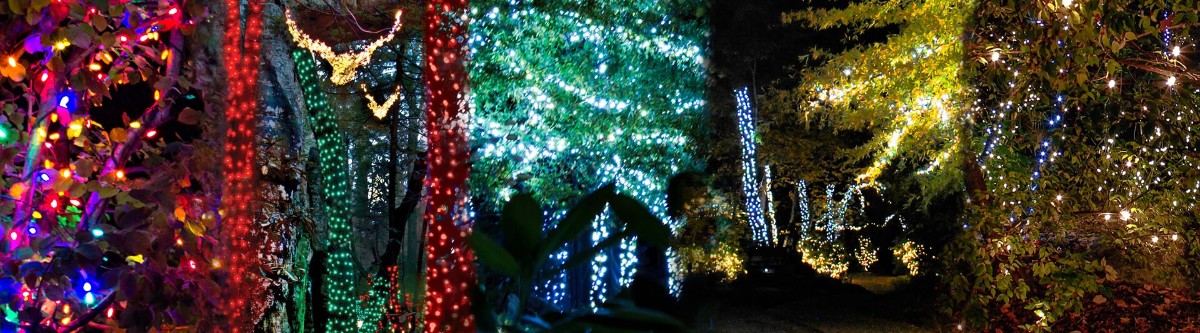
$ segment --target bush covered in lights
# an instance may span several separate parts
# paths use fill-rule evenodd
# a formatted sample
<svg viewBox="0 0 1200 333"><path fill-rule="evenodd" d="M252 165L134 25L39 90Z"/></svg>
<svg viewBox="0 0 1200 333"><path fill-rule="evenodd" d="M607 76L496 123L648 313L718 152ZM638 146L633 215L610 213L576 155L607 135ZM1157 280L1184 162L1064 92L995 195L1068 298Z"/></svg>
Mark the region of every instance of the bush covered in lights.
<svg viewBox="0 0 1200 333"><path fill-rule="evenodd" d="M0 162L5 166L0 185L6 189L0 208L3 232L0 278L0 306L5 314L0 331L72 331L94 324L137 330L162 326L212 324L223 315L219 296L228 277L214 233L221 164L214 117L196 109L221 100L221 93L199 95L189 88L213 87L213 82L184 57L215 62L215 45L183 42L185 35L196 40L218 40L209 29L194 26L207 10L183 0L145 1L11 1L0 7L1 44L7 46L0 58L0 145ZM210 134L196 139L195 133ZM204 331L213 327L193 326Z"/></svg>

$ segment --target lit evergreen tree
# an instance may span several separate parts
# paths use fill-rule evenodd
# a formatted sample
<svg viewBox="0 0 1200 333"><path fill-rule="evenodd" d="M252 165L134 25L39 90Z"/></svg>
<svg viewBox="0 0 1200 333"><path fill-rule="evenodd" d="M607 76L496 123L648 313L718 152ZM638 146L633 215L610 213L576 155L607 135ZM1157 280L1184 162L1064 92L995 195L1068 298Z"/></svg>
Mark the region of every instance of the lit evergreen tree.
<svg viewBox="0 0 1200 333"><path fill-rule="evenodd" d="M560 214L570 198L576 198L608 182L616 182L620 191L648 204L659 217L665 217L665 188L669 176L701 165L693 150L703 119L705 30L702 1L617 1L590 3L546 3L490 0L475 2L471 32L472 59L470 67L475 118L473 124L474 172L471 178L473 193L482 203L481 211L496 211L499 204L518 191L531 191L540 197L553 217ZM606 264L593 264L593 295L575 299L574 303L601 300L632 279L635 243L624 243L620 250L601 255ZM552 300L562 301L564 283L546 286ZM605 233L607 223L596 223L596 233Z"/></svg>

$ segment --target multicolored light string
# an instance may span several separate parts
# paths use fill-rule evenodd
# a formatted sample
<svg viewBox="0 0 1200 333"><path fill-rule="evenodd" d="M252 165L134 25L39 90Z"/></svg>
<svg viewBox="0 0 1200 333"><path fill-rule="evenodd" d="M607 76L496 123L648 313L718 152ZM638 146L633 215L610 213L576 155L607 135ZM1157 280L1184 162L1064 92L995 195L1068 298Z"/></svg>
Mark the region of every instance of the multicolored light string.
<svg viewBox="0 0 1200 333"><path fill-rule="evenodd" d="M468 295L475 282L474 257L465 240L472 226L466 205L467 198L465 182L470 171L467 139L469 135L467 103L465 94L466 74L464 63L467 49L466 27L468 0L433 0L426 3L424 38L424 81L427 91L426 127L428 135L427 209L424 216L426 223L426 277L425 332L475 332L475 324Z"/></svg>
<svg viewBox="0 0 1200 333"><path fill-rule="evenodd" d="M227 249L229 281L225 299L228 307L226 311L232 332L249 332L253 330L254 318L249 318L252 300L258 300L261 287L252 277L258 275L259 268L258 253L259 249L250 229L254 222L255 209L257 198L255 149L257 101L258 95L257 83L260 54L260 37L262 33L262 1L248 1L243 12L240 0L226 0L226 29L223 43L225 67L229 82L228 105L225 114L228 125L226 133L224 167L225 172L224 193L221 198L224 238L228 245ZM213 266L220 266L218 261Z"/></svg>

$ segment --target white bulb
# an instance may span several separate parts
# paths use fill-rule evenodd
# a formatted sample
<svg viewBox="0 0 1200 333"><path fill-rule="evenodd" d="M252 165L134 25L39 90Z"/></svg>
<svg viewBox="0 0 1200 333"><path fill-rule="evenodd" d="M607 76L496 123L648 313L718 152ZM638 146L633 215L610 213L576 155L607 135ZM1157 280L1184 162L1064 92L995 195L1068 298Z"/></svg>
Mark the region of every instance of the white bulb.
<svg viewBox="0 0 1200 333"><path fill-rule="evenodd" d="M1179 46L1174 46L1173 50L1172 51L1172 55L1178 57L1180 54L1181 50Z"/></svg>
<svg viewBox="0 0 1200 333"><path fill-rule="evenodd" d="M1108 82L1108 86L1110 89L1115 87L1116 83L1116 81L1114 80L1109 80Z"/></svg>
<svg viewBox="0 0 1200 333"><path fill-rule="evenodd" d="M1062 0L1062 4L1064 7L1068 7L1072 5L1073 3L1073 1L1071 0Z"/></svg>
<svg viewBox="0 0 1200 333"><path fill-rule="evenodd" d="M994 62L998 61L1000 59L1000 55L998 51L993 51L991 55L991 60Z"/></svg>
<svg viewBox="0 0 1200 333"><path fill-rule="evenodd" d="M1120 212L1121 220L1126 221L1130 219L1131 215L1130 211L1126 210L1123 210Z"/></svg>
<svg viewBox="0 0 1200 333"><path fill-rule="evenodd" d="M1167 87L1168 86L1172 86L1175 84L1176 80L1177 79L1173 76L1170 76L1166 82Z"/></svg>

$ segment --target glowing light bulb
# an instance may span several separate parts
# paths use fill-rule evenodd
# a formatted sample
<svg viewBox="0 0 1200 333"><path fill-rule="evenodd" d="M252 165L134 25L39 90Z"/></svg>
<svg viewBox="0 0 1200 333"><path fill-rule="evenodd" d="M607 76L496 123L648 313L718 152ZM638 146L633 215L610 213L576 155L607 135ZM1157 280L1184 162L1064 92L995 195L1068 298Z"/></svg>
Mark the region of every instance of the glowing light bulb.
<svg viewBox="0 0 1200 333"><path fill-rule="evenodd" d="M993 51L991 54L991 61L996 62L1000 60L1000 53L997 51Z"/></svg>
<svg viewBox="0 0 1200 333"><path fill-rule="evenodd" d="M93 228L91 231L92 235L97 238L101 237L104 235L104 231L102 229L98 228Z"/></svg>
<svg viewBox="0 0 1200 333"><path fill-rule="evenodd" d="M1174 85L1176 81L1176 77L1174 76L1170 76L1166 82L1167 87L1168 86L1172 86Z"/></svg>
<svg viewBox="0 0 1200 333"><path fill-rule="evenodd" d="M1109 80L1108 83L1108 88L1115 88L1116 85L1116 81L1114 80Z"/></svg>
<svg viewBox="0 0 1200 333"><path fill-rule="evenodd" d="M1073 4L1073 0L1062 0L1061 2L1064 7L1069 7Z"/></svg>
<svg viewBox="0 0 1200 333"><path fill-rule="evenodd" d="M1176 57L1180 56L1181 50L1180 46L1176 45L1178 46L1174 46L1172 50L1172 55Z"/></svg>
<svg viewBox="0 0 1200 333"><path fill-rule="evenodd" d="M69 108L71 100L69 95L65 95L61 97L59 101L58 106L62 108Z"/></svg>
<svg viewBox="0 0 1200 333"><path fill-rule="evenodd" d="M1130 211L1126 210L1122 210L1120 213L1120 217L1122 221L1126 221L1130 219L1131 215Z"/></svg>
<svg viewBox="0 0 1200 333"><path fill-rule="evenodd" d="M16 67L18 63L17 62L15 57L9 56L7 60L8 60L8 65L11 67Z"/></svg>
<svg viewBox="0 0 1200 333"><path fill-rule="evenodd" d="M89 292L92 290L92 286L90 282L85 282L83 285L83 289L85 292Z"/></svg>

